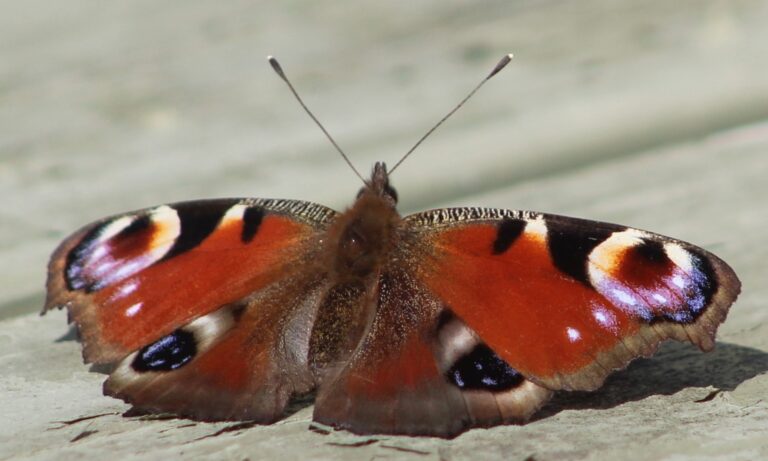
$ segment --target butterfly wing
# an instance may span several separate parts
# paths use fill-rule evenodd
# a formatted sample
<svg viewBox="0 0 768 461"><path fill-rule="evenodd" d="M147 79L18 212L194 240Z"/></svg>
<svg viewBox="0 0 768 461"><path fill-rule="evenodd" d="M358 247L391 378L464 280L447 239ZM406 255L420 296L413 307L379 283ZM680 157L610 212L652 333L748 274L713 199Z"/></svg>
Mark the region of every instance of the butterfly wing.
<svg viewBox="0 0 768 461"><path fill-rule="evenodd" d="M420 265L419 279L508 364L527 378L550 389L592 390L600 386L611 371L625 367L635 357L652 355L660 341L669 338L692 342L704 351L713 348L715 332L740 290L740 282L731 268L711 253L686 243L648 232L616 225L537 213L487 209L444 209L413 215L406 219L407 226L422 243L424 264Z"/></svg>
<svg viewBox="0 0 768 461"><path fill-rule="evenodd" d="M305 359L311 325L325 276L322 270L314 265L319 250L318 240L337 213L319 205L295 201L248 199L223 199L172 204L108 218L83 228L62 243L53 256L49 268L47 309L66 306L80 333L86 362L107 363L120 362L105 385L105 392L116 395L142 409L173 412L201 419L249 418L267 421L277 418L291 393L307 391L312 381Z"/></svg>
<svg viewBox="0 0 768 461"><path fill-rule="evenodd" d="M612 370L625 367L633 358L650 355L664 338L690 341L706 351L713 346L715 332L741 287L733 271L714 255L688 244L651 233L615 225L534 213L484 209L443 209L408 216L402 221L393 253L379 276L374 302L376 314L360 345L336 376L321 385L315 409L315 420L361 433L376 432L452 436L469 427L526 421L558 389L595 390Z"/></svg>

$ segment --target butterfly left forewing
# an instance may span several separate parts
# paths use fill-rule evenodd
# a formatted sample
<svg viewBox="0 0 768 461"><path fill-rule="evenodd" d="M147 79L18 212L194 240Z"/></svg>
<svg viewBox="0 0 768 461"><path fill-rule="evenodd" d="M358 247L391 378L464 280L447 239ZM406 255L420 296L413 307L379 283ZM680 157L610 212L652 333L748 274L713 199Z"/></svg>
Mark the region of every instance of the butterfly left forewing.
<svg viewBox="0 0 768 461"><path fill-rule="evenodd" d="M688 340L706 351L713 346L715 332L739 292L740 284L730 267L714 255L692 245L652 233L615 225L535 213L473 208L436 210L404 218L423 259L418 271L420 280L511 367L533 381L552 389L595 390L612 370L623 368L633 358L650 355L664 338Z"/></svg>
<svg viewBox="0 0 768 461"><path fill-rule="evenodd" d="M45 310L67 306L71 320L77 324L82 338L85 361L103 363L116 361L199 317L230 303L243 299L252 293L284 278L288 272L312 260L317 251L316 243L335 214L332 210L308 202L244 199L220 199L166 205L108 218L85 227L63 242L52 257L49 267L48 294Z"/></svg>

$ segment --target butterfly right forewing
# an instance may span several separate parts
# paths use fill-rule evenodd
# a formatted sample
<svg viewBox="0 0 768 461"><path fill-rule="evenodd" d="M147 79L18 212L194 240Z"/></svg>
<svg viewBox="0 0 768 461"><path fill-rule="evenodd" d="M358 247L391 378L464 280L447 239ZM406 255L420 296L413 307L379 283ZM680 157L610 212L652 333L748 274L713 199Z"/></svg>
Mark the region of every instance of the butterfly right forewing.
<svg viewBox="0 0 768 461"><path fill-rule="evenodd" d="M740 291L740 284L731 268L714 255L690 244L648 232L617 225L537 213L488 209L467 208L436 210L406 217L405 221L421 242L423 263L419 267L419 279L510 366L531 380L552 389L592 390L601 385L607 375L637 357L650 355L661 341L668 338L692 342L705 351L713 348L715 331Z"/></svg>

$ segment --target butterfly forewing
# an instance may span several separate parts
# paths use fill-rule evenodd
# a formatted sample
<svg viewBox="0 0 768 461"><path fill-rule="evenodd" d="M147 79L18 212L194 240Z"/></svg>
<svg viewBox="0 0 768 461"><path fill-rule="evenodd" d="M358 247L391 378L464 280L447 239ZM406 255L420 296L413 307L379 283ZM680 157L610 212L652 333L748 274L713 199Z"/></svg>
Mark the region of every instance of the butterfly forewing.
<svg viewBox="0 0 768 461"><path fill-rule="evenodd" d="M536 213L505 210L467 208L436 210L406 217L404 223L420 246L424 263L418 266L418 276L425 286L510 366L528 378L549 388L590 390L598 387L612 370L624 367L634 357L650 355L662 339L689 340L706 351L713 346L715 332L739 292L740 285L733 271L717 257L697 247L652 233L610 224Z"/></svg>

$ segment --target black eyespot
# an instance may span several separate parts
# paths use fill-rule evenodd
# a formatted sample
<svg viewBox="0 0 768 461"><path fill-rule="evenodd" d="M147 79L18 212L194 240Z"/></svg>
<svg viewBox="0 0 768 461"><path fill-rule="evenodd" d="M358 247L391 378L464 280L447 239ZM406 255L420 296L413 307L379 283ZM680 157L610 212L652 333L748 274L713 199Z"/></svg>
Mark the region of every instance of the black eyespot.
<svg viewBox="0 0 768 461"><path fill-rule="evenodd" d="M664 249L664 246L662 242L657 240L643 239L641 244L633 247L632 250L645 261L655 264L669 264L670 260Z"/></svg>
<svg viewBox="0 0 768 461"><path fill-rule="evenodd" d="M144 214L137 217L126 227L119 232L119 233L113 238L117 240L129 237L135 234L145 231L150 228L151 224L152 224L150 216L148 214Z"/></svg>
<svg viewBox="0 0 768 461"><path fill-rule="evenodd" d="M182 330L176 330L176 331L141 349L130 366L137 372L158 371L168 371L178 369L193 359L197 352L197 346L193 333Z"/></svg>
<svg viewBox="0 0 768 461"><path fill-rule="evenodd" d="M512 368L484 344L480 344L469 353L458 360L446 374L448 380L461 389L466 390L485 390L495 392L509 390L521 384L524 380L523 376Z"/></svg>

